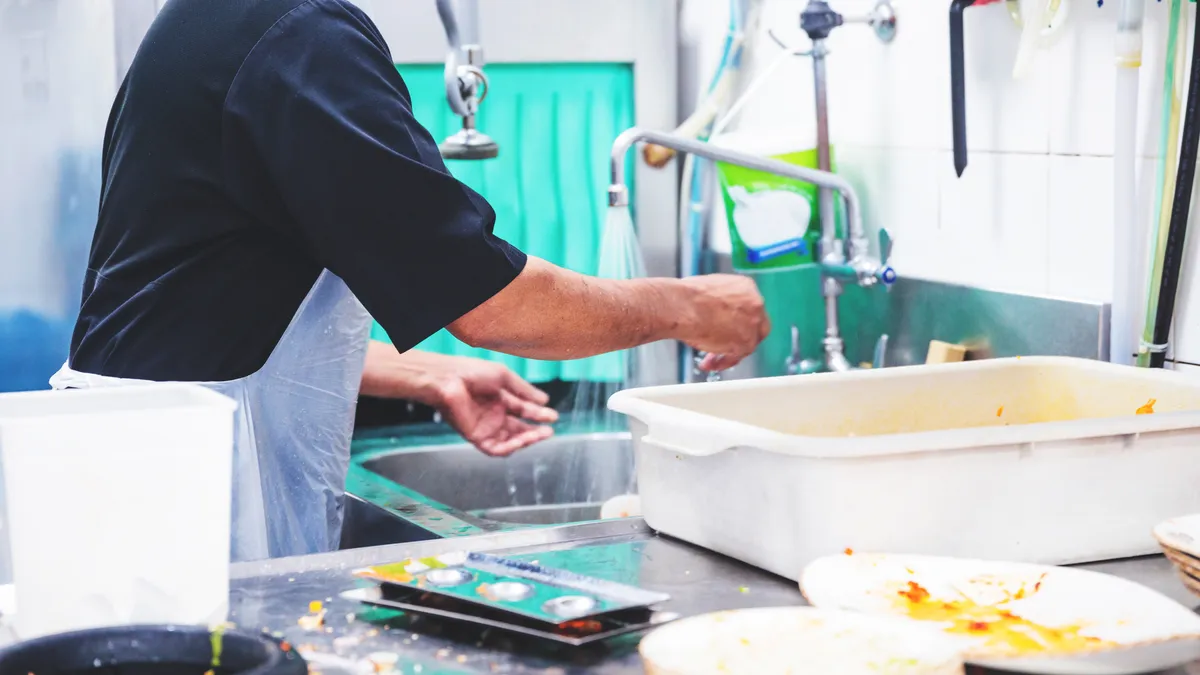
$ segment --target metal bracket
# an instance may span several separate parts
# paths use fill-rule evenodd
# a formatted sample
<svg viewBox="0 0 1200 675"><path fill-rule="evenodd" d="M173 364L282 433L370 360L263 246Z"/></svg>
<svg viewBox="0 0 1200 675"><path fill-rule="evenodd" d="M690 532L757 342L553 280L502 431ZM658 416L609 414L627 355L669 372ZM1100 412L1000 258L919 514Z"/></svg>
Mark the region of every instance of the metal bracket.
<svg viewBox="0 0 1200 675"><path fill-rule="evenodd" d="M863 16L845 17L845 23L865 23L873 29L878 39L885 44L890 43L895 39L897 28L897 13L891 0L879 0L871 12Z"/></svg>
<svg viewBox="0 0 1200 675"><path fill-rule="evenodd" d="M810 39L823 40L829 35L833 28L849 24L864 24L871 27L879 40L886 44L893 42L897 31L897 14L891 0L879 0L871 12L861 15L842 15L836 12L823 0L812 0L801 14L801 29L808 33ZM797 56L811 56L813 52L797 49L787 44L771 29L767 30L768 35L780 48Z"/></svg>

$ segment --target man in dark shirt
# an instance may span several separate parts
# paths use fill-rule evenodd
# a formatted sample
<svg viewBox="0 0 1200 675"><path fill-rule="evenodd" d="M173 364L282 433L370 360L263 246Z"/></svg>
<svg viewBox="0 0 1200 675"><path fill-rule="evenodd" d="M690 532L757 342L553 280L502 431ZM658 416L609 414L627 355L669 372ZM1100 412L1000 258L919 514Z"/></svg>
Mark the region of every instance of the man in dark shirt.
<svg viewBox="0 0 1200 675"><path fill-rule="evenodd" d="M524 254L492 234L495 213L484 199L449 175L429 134L413 119L408 93L384 41L368 17L347 0L169 0L146 35L113 106L105 137L102 199L69 360L56 387L104 386L133 381L205 382L237 399L243 409L238 452L256 455L272 555L322 550L335 545L353 399L361 382L378 384L399 355L443 327L470 345L537 359L578 358L664 339L678 339L710 354L706 368L727 368L751 352L769 330L760 298L751 281L738 277L617 281L584 277ZM397 349L364 368L365 308L387 330ZM309 500L320 505L284 527L272 513L304 511ZM530 436L494 443L489 451L501 455L534 437ZM326 532L311 537L321 518Z"/></svg>

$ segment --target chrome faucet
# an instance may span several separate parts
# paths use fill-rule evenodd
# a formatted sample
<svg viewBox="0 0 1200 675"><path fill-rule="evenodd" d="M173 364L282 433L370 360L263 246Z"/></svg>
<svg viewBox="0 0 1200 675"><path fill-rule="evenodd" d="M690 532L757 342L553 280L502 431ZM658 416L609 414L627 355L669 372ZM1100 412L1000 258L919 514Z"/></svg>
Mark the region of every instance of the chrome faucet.
<svg viewBox="0 0 1200 675"><path fill-rule="evenodd" d="M457 0L461 12L455 13L455 0L437 0L437 10L445 31L449 48L445 64L444 77L447 100L454 113L462 118L462 128L439 145L442 156L447 159L478 160L498 157L498 144L491 138L477 129L476 118L479 106L489 93L489 81L483 70L483 53L479 37L479 13L478 0Z"/></svg>
<svg viewBox="0 0 1200 675"><path fill-rule="evenodd" d="M873 258L863 224L860 200L853 187L841 176L825 171L798 166L778 160L761 157L666 133L632 128L620 134L613 144L611 158L611 184L608 190L609 206L628 206L629 193L625 178L625 162L628 151L639 142L646 142L713 160L806 182L839 194L845 205L849 238L845 245L833 237L830 245L822 247L819 265L822 275L822 289L825 300L826 330L823 341L825 369L832 371L844 371L852 368L844 354L844 344L838 324L838 299L846 282L866 287L880 283L890 286L896 279L896 272L885 262L890 248L890 239L885 230L880 233L881 259ZM827 221L822 213L822 232L836 233L835 222Z"/></svg>

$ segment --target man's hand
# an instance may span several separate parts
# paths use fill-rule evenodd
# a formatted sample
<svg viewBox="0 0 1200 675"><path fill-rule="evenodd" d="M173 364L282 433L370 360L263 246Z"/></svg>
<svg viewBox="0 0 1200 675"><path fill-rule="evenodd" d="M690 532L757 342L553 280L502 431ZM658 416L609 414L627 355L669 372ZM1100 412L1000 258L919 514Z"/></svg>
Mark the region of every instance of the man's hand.
<svg viewBox="0 0 1200 675"><path fill-rule="evenodd" d="M501 364L470 358L437 355L413 350L400 355L392 345L373 341L369 347L360 391L365 395L412 400L436 408L453 428L485 454L493 456L505 456L552 436L553 430L547 425L557 420L557 413L546 406L548 396Z"/></svg>
<svg viewBox="0 0 1200 675"><path fill-rule="evenodd" d="M691 288L694 294L691 305L693 309L681 339L695 349L708 353L698 366L702 371L718 371L730 368L752 353L770 332L771 325L764 308L764 302L754 282L746 276L714 274L686 278L684 282Z"/></svg>

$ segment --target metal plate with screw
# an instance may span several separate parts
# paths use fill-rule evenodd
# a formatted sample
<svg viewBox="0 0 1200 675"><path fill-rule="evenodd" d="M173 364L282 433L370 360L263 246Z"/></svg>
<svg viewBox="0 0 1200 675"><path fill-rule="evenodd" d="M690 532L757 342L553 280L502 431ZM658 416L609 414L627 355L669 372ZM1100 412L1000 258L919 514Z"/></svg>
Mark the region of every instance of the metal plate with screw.
<svg viewBox="0 0 1200 675"><path fill-rule="evenodd" d="M460 568L438 568L431 570L425 574L425 579L430 583L436 586L454 586L465 583L473 579L474 575L466 569Z"/></svg>
<svg viewBox="0 0 1200 675"><path fill-rule="evenodd" d="M499 613L553 625L635 609L645 609L670 599L668 595L574 573L567 570L544 567L536 562L472 552L460 552L420 559L410 559L396 563L356 570L356 576L376 581L392 591L402 586L420 594L440 597L487 614Z"/></svg>
<svg viewBox="0 0 1200 675"><path fill-rule="evenodd" d="M488 585L488 595L498 600L511 601L520 601L528 598L534 593L533 588L529 585L524 583L512 581L503 581Z"/></svg>
<svg viewBox="0 0 1200 675"><path fill-rule="evenodd" d="M587 615L596 605L596 601L591 597L574 595L576 596L563 596L552 599L543 604L543 608L547 613L568 619Z"/></svg>

